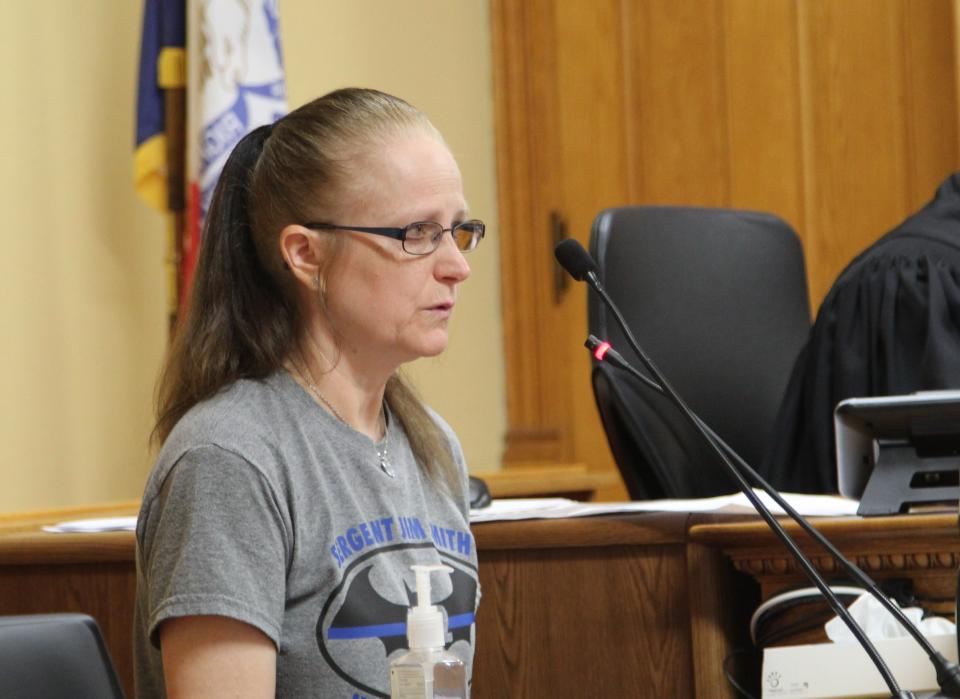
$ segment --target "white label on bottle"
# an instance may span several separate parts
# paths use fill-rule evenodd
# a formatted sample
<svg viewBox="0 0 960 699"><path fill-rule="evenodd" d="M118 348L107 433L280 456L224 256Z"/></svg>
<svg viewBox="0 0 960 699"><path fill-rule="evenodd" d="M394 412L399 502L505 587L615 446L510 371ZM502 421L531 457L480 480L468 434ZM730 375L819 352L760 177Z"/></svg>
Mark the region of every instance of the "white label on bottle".
<svg viewBox="0 0 960 699"><path fill-rule="evenodd" d="M423 699L428 696L424 670L421 666L402 666L400 667L392 667L390 671L391 679L391 699Z"/></svg>

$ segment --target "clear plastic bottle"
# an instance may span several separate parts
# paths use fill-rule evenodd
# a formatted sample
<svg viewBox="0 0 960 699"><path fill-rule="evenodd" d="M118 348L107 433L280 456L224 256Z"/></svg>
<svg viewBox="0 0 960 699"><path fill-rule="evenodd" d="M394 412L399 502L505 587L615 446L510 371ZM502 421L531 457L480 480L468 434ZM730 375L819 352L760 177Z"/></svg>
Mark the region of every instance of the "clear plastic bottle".
<svg viewBox="0 0 960 699"><path fill-rule="evenodd" d="M391 699L467 699L466 678L466 666L460 658L444 650L446 629L442 612L439 608L430 604L431 596L430 572L435 571L453 572L451 568L443 565L413 565L416 578L417 604L408 610L407 621L407 637L410 650L390 663Z"/></svg>

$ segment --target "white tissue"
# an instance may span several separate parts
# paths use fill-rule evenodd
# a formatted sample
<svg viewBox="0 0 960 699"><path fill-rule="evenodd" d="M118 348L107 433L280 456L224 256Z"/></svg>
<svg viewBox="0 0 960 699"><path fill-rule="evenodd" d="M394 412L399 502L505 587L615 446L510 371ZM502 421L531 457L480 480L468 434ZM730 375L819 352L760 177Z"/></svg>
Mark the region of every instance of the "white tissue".
<svg viewBox="0 0 960 699"><path fill-rule="evenodd" d="M865 593L856 599L848 608L852 617L864 630L868 638L875 640L897 638L907 636L907 632L890 612L883 607L871 594ZM911 607L902 610L911 623L918 628L925 637L956 634L956 625L943 617L930 617L922 619L922 609ZM835 642L851 643L856 641L851 631L839 617L835 616L824 625L828 638ZM890 601L896 606L895 600Z"/></svg>

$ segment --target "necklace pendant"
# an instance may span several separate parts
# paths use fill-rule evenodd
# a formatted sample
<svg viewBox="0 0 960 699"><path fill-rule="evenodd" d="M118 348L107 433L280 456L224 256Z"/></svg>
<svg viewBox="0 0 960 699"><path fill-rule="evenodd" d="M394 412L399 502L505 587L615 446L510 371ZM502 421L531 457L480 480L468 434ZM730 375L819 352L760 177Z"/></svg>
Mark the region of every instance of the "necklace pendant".
<svg viewBox="0 0 960 699"><path fill-rule="evenodd" d="M378 450L379 461L381 470L388 476L395 479L395 474L390 467L388 463L387 455L386 450Z"/></svg>

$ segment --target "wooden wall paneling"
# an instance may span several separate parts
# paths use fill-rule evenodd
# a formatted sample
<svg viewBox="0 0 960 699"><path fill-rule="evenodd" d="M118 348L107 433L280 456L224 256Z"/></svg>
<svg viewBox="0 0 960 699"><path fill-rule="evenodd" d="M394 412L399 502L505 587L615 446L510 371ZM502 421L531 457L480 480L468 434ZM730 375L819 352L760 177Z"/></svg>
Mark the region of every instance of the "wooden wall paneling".
<svg viewBox="0 0 960 699"><path fill-rule="evenodd" d="M559 214L568 234L586 241L592 218L602 206L622 203L625 197L622 115L619 49L618 0L610 0L590 6L546 0L527 2L496 0L491 5L493 22L499 185L501 204L501 253L505 262L503 274L505 338L508 379L508 436L504 462L573 461L587 464L591 469L616 472L594 406L589 380L589 360L581 345L586 333L586 288L571 281L561 298L555 297L551 213ZM597 493L599 498L624 497L620 484ZM523 167L511 164L515 159L525 159Z"/></svg>
<svg viewBox="0 0 960 699"><path fill-rule="evenodd" d="M819 288L814 289L811 280L813 258L808 250L816 229L816 222L811 219L811 212L815 211L816 178L811 165L813 158L813 147L814 121L812 117L814 84L811 75L810 42L806 40L812 31L809 25L809 13L800 11L799 5L795 3L795 24L793 35L796 53L796 65L798 81L796 98L799 123L801 170L799 179L802 193L802 212L799 219L803 221L803 227L797 231L803 247L809 302L811 313L815 319L824 291Z"/></svg>
<svg viewBox="0 0 960 699"><path fill-rule="evenodd" d="M740 0L724 4L724 48L726 99L729 147L729 206L771 212L783 218L802 236L805 226L803 190L803 162L800 105L800 82L796 24L796 5L794 0Z"/></svg>
<svg viewBox="0 0 960 699"><path fill-rule="evenodd" d="M547 310L553 301L545 296L550 285L550 269L546 260L546 233L539 186L543 177L549 177L552 170L542 162L542 153L553 150L542 143L549 135L550 123L545 123L542 90L550 81L534 81L534 73L551 74L550 37L539 38L550 25L542 11L550 6L543 2L516 2L512 0L491 0L495 104L503 312L507 389L508 431L504 461L560 460L567 452L563 445L564 422L559 416L549 387L557 385L555 364L550 355L542 356L549 322Z"/></svg>
<svg viewBox="0 0 960 699"><path fill-rule="evenodd" d="M949 26L952 31L952 64L954 68L954 79L953 84L956 97L957 106L957 110L954 116L954 126L960 131L960 0L952 0L951 14L952 16ZM960 144L958 144L957 152L955 154L960 162ZM941 30L944 25L941 21ZM960 141L960 135L957 140Z"/></svg>
<svg viewBox="0 0 960 699"><path fill-rule="evenodd" d="M630 68L627 113L631 116L630 156L636 166L635 189L630 193L633 204L680 204L723 206L729 199L727 122L723 59L722 4L717 0L694 3L678 3L673 0L650 0L642 3L626 2L624 11L626 28L625 61Z"/></svg>
<svg viewBox="0 0 960 699"><path fill-rule="evenodd" d="M632 157L623 147L629 115L625 113L625 101L623 95L623 69L622 24L619 0L601 0L588 4L558 2L556 16L558 100L558 117L562 149L559 164L562 173L558 203L570 211L571 234L586 245L593 219L600 208L624 204L629 197L627 163ZM582 312L585 321L585 303L578 302L575 307Z"/></svg>
<svg viewBox="0 0 960 699"><path fill-rule="evenodd" d="M907 150L907 202L910 211L918 209L931 199L936 188L960 163L960 146L958 138L957 70L955 60L955 36L952 27L953 0L927 0L923 2L905 2L902 6L902 21L904 40L906 134Z"/></svg>
<svg viewBox="0 0 960 699"><path fill-rule="evenodd" d="M560 426L558 441L558 458L576 462L571 425L571 382L556 378L566 376L570 349L564 345L565 313L556 283L571 285L559 272L553 253L556 236L569 234L569 222L564 195L563 134L561 119L563 110L563 96L567 88L561 62L561 51L567 38L559 34L563 5L555 0L537 0L529 6L528 22L536 27L527 36L530 43L532 60L528 65L527 77L533 96L528 105L530 134L536 166L534 177L535 196L532 207L534 216L531 229L534 245L527 263L537 268L541 283L538 291L537 318L541 340L538 354L528 359L542 364L548 379L542 390L541 410ZM561 226L561 230L554 231L554 225Z"/></svg>
<svg viewBox="0 0 960 699"><path fill-rule="evenodd" d="M629 202L627 165L630 155L623 146L627 128L623 92L622 22L620 0L596 0L590 3L556 2L555 9L557 112L560 150L558 163L560 176L555 205L567 221L569 235L578 239L587 247L593 220L601 209ZM565 354L569 412L574 458L594 471L617 472L595 405L590 378L591 362L583 344L587 334L587 285L571 283L562 303L554 351ZM614 489L598 492L598 498L625 497L625 492L619 484Z"/></svg>
<svg viewBox="0 0 960 699"><path fill-rule="evenodd" d="M956 69L950 3L943 0L924 2L894 0L835 3L827 0L798 4L799 50L801 58L806 182L809 188L804 236L811 296L815 308L843 267L858 253L930 199L937 184L958 166Z"/></svg>
<svg viewBox="0 0 960 699"><path fill-rule="evenodd" d="M835 278L850 259L907 214L906 181L906 147L904 142L903 95L903 38L898 26L899 0L855 0L839 3L828 0L814 0L798 4L802 31L799 39L805 63L801 72L809 83L805 91L804 118L810 120L805 166L809 171L808 186L812 187L806 214L805 248L812 299L818 304Z"/></svg>

